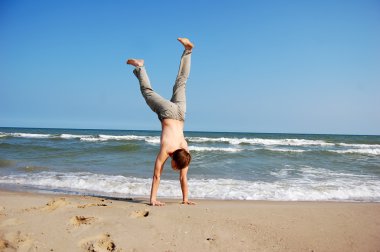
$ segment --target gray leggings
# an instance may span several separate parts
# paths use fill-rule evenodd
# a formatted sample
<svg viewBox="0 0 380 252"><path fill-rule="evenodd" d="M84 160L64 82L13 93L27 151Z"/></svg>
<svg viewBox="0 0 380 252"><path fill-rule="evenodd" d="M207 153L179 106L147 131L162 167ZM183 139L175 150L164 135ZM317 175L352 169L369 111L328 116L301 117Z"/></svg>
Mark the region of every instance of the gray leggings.
<svg viewBox="0 0 380 252"><path fill-rule="evenodd" d="M160 121L164 119L173 119L183 121L185 120L186 106L186 82L188 78L190 72L191 58L191 51L185 50L182 55L179 69L175 84L173 87L173 92L172 97L170 101L165 99L158 94L152 89L145 67L136 67L133 72L138 79L140 84L140 89L143 96L146 102L151 109L157 114Z"/></svg>

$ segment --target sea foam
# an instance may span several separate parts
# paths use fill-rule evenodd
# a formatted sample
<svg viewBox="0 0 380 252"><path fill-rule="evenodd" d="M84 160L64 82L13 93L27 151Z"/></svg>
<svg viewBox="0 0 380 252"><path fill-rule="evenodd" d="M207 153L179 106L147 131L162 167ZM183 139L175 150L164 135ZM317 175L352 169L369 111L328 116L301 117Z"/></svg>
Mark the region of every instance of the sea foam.
<svg viewBox="0 0 380 252"><path fill-rule="evenodd" d="M195 142L199 143L206 142L222 142L231 144L236 145L244 144L259 145L266 145L271 146L275 145L296 146L308 146L312 145L327 146L332 146L335 144L319 140L294 139L276 139L254 138L228 138L222 137L218 138L200 137L188 137L187 139L191 142Z"/></svg>
<svg viewBox="0 0 380 252"><path fill-rule="evenodd" d="M205 152L203 151L218 152L238 152L243 150L241 149L236 148L232 148L214 147L205 147L193 146L189 146L189 150L192 151Z"/></svg>
<svg viewBox="0 0 380 252"><path fill-rule="evenodd" d="M281 179L272 182L262 181L252 181L229 179L189 179L189 189L190 197L202 199L220 199L253 200L298 201L329 201L333 200L346 201L380 202L380 182L368 176L362 176L340 173L333 174L329 171L322 169L316 169L305 167L302 172L303 177L299 179L292 178L287 180L288 171L281 171L273 176L281 176ZM109 175L86 173L69 173L42 172L31 174L8 175L0 177L0 184L14 184L48 190L55 190L59 189L71 193L83 193L110 196L141 197L148 197L150 193L151 179L120 176L121 175ZM160 184L159 197L181 198L180 184L177 180L162 180Z"/></svg>

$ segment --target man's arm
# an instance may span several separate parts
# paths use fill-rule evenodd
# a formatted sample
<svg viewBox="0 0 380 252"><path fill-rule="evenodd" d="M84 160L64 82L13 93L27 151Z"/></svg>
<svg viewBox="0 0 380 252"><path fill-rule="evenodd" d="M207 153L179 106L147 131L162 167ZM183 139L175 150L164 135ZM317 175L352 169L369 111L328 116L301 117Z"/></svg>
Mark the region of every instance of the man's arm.
<svg viewBox="0 0 380 252"><path fill-rule="evenodd" d="M179 178L181 186L182 193L183 197L182 204L185 204L194 205L195 203L188 200L188 190L187 177L188 167L181 169L180 172Z"/></svg>
<svg viewBox="0 0 380 252"><path fill-rule="evenodd" d="M157 156L155 164L151 190L150 200L150 204L154 206L160 206L164 205L164 203L157 201L157 193L160 181L160 177L165 163L168 157L168 154L161 147L160 151Z"/></svg>

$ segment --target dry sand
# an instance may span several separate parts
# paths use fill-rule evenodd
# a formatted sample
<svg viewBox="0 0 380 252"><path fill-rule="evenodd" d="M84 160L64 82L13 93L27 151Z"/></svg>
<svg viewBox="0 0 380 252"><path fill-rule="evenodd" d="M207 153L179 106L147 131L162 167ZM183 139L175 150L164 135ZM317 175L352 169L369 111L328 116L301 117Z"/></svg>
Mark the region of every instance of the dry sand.
<svg viewBox="0 0 380 252"><path fill-rule="evenodd" d="M173 200L168 200L165 207L150 207L145 199L126 200L81 196L58 195L0 191L0 251L316 251L380 251L380 203L300 202L231 201L200 201L194 206L184 206Z"/></svg>

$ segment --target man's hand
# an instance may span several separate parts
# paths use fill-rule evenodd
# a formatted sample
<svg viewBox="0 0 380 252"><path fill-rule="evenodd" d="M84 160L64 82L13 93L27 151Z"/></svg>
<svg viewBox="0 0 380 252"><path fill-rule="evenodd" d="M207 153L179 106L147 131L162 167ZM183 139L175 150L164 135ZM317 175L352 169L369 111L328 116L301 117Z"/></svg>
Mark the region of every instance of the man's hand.
<svg viewBox="0 0 380 252"><path fill-rule="evenodd" d="M195 202L187 201L182 201L181 205L182 204L189 205L196 205L196 203Z"/></svg>
<svg viewBox="0 0 380 252"><path fill-rule="evenodd" d="M154 200L150 202L150 205L153 206L164 206L165 204L165 203L155 200Z"/></svg>

